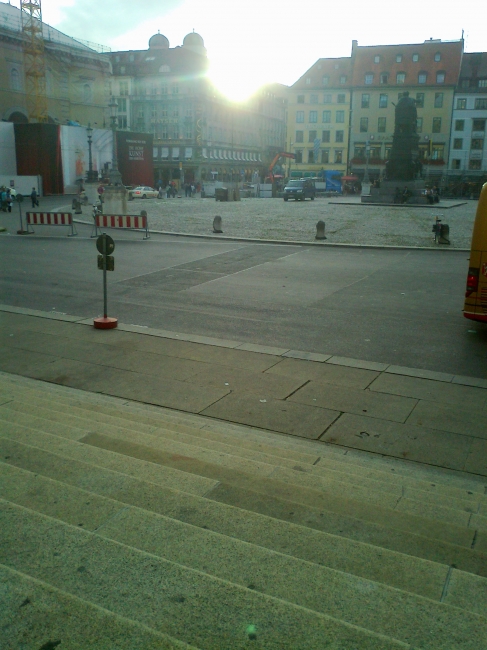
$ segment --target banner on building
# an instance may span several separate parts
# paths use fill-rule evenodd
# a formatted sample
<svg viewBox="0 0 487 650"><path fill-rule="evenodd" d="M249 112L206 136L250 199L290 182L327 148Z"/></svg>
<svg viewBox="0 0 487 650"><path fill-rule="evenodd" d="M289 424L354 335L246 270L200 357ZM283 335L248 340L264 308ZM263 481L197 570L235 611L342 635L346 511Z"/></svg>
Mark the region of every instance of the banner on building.
<svg viewBox="0 0 487 650"><path fill-rule="evenodd" d="M145 185L152 186L154 182L153 155L153 135L145 133L123 132L117 132L118 164L124 185Z"/></svg>

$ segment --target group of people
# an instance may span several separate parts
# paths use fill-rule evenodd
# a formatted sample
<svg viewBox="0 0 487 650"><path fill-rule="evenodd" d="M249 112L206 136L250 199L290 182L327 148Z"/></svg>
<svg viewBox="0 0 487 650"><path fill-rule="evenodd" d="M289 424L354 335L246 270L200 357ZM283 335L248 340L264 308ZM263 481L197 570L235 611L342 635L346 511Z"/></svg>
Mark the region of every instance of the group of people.
<svg viewBox="0 0 487 650"><path fill-rule="evenodd" d="M10 188L2 187L0 191L0 197L1 211L6 212L11 212L13 199Z"/></svg>
<svg viewBox="0 0 487 650"><path fill-rule="evenodd" d="M394 203L399 204L407 203L409 199L413 194L411 190L410 190L406 185L402 191L399 187L396 187L394 198Z"/></svg>
<svg viewBox="0 0 487 650"><path fill-rule="evenodd" d="M163 198L165 192L167 198L175 198L178 193L177 185L176 185L175 181L170 181L164 191L161 184L158 185L159 189L158 198ZM193 197L196 193L201 191L201 183L185 183L183 186L185 197Z"/></svg>
<svg viewBox="0 0 487 650"><path fill-rule="evenodd" d="M425 193L427 199L429 204L438 203L439 201L439 189L436 185L426 190Z"/></svg>

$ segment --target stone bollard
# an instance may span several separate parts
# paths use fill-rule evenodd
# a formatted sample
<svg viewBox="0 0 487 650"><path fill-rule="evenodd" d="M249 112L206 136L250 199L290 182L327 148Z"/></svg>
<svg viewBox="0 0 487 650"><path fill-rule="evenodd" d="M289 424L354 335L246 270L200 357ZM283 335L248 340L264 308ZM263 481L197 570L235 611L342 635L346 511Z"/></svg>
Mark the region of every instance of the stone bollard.
<svg viewBox="0 0 487 650"><path fill-rule="evenodd" d="M327 239L325 235L325 222L321 220L317 222L316 227L316 235L315 239L318 240L323 240Z"/></svg>
<svg viewBox="0 0 487 650"><path fill-rule="evenodd" d="M216 233L223 233L222 226L222 220L221 216L215 216L214 220L213 221L213 232Z"/></svg>
<svg viewBox="0 0 487 650"><path fill-rule="evenodd" d="M74 210L75 214L82 214L81 203L81 202L79 199L75 198L72 201L72 209Z"/></svg>
<svg viewBox="0 0 487 650"><path fill-rule="evenodd" d="M449 233L449 225L445 224L441 224L438 242L440 244L450 244Z"/></svg>

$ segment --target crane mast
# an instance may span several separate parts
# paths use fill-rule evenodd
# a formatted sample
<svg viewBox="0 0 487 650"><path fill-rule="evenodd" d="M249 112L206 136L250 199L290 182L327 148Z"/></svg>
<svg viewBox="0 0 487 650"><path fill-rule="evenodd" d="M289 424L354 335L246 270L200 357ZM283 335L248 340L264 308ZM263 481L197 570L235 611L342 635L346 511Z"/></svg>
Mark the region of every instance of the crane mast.
<svg viewBox="0 0 487 650"><path fill-rule="evenodd" d="M23 46L25 69L27 110L29 122L37 122L42 123L48 121L48 110L46 90L46 71L44 51L43 25L42 21L41 0L21 0L21 15L23 39Z"/></svg>

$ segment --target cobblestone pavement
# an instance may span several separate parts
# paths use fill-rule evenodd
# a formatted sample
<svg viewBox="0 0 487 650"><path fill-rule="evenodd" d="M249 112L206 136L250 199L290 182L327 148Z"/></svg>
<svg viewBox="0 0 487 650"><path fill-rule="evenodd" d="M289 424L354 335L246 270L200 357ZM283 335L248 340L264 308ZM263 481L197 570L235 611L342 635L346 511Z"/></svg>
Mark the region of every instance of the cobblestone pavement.
<svg viewBox="0 0 487 650"><path fill-rule="evenodd" d="M316 224L320 219L326 223L327 243L337 243L363 245L429 247L434 245L432 227L436 217L442 218L442 222L449 225L451 245L441 247L469 249L477 201L467 201L460 205L461 201L445 201L436 208L362 206L357 199L355 205L346 205L352 199L334 199L337 203L325 198L318 198L313 202L285 202L281 199L267 199L249 198L236 202L218 202L209 198L188 198L135 200L128 203L129 214L139 214L142 208L148 212L150 229L168 232L203 235L211 235L213 220L216 215L222 216L223 236L271 240L315 242Z"/></svg>

